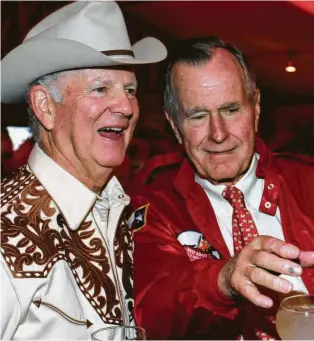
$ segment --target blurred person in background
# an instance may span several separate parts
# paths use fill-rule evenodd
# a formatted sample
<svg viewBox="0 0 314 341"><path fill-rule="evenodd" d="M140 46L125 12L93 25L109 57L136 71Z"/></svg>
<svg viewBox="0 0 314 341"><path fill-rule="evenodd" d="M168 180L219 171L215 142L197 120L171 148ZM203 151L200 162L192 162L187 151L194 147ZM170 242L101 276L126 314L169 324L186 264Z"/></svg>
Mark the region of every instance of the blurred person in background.
<svg viewBox="0 0 314 341"><path fill-rule="evenodd" d="M131 162L131 169L132 179L138 171L142 168L146 160L148 160L150 156L150 149L151 147L150 140L146 140L142 138L134 137L131 142L128 150L128 154L130 158Z"/></svg>
<svg viewBox="0 0 314 341"><path fill-rule="evenodd" d="M166 49L158 39L147 37L131 46L121 10L114 1L91 2L79 1L70 4L51 14L30 30L22 44L6 55L2 62L2 102L7 103L21 102L26 98L29 103L34 137L37 142L31 153L27 164L2 182L1 197L1 339L90 339L92 332L103 327L134 324L133 313L132 270L133 262L131 234L125 222L125 208L130 201L117 179L112 174L113 169L122 163L139 115L137 96L137 82L134 70L134 65L158 62L166 57Z"/></svg>
<svg viewBox="0 0 314 341"><path fill-rule="evenodd" d="M5 160L4 161L3 167L4 171L2 174L2 179L10 175L16 170L27 163L29 156L34 146L34 141L31 139L33 138L29 138L20 144L16 150L12 150L10 157Z"/></svg>
<svg viewBox="0 0 314 341"><path fill-rule="evenodd" d="M34 142L32 138L28 138L19 146L17 150L14 151L13 156L14 168L17 169L23 165L27 163L29 156L34 146Z"/></svg>
<svg viewBox="0 0 314 341"><path fill-rule="evenodd" d="M5 178L8 174L11 174L14 169L13 168L12 162L13 152L13 146L12 141L9 135L8 131L6 127L2 126L1 129L1 178Z"/></svg>
<svg viewBox="0 0 314 341"><path fill-rule="evenodd" d="M176 49L167 69L165 95L165 112L177 139L185 148L186 157L176 171L160 173L150 184L135 187L131 194L133 212L128 222L133 231L135 244L134 263L135 298L135 318L147 330L148 339L260 339L265 340L278 338L275 322L275 315L282 297L297 292L314 293L314 168L308 164L297 163L292 164L282 159L276 159L257 135L260 112L260 95L246 60L237 48L214 37L206 37L185 41Z"/></svg>

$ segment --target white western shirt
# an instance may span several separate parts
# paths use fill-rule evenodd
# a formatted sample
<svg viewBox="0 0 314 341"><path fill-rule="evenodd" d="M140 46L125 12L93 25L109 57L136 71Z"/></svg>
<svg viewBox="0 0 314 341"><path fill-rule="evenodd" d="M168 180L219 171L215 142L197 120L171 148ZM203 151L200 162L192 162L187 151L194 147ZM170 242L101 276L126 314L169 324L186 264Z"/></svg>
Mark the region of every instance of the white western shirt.
<svg viewBox="0 0 314 341"><path fill-rule="evenodd" d="M8 251L4 252L0 262L1 282L1 339L12 339L16 340L27 339L37 340L56 339L90 339L92 332L111 323L110 319L115 317L116 311L121 309L121 319L123 324L131 324L125 293L122 284L122 269L116 266L113 245L118 222L123 211L130 200L115 177L110 180L101 194L97 195L58 165L36 145L31 153L26 169L31 180L19 179L21 187L15 191L10 188L19 182L4 185L5 192L1 193L3 202L2 211L5 219L11 224L20 216L14 212L10 213L10 205L19 199L20 192L32 183L34 188L30 190L22 204L25 208L35 210L32 199L36 199L39 206L41 197L46 195L45 189L53 200L49 200L47 206L40 207L43 220L47 222L47 229L38 223L38 231L55 233L50 235L55 246L59 241L68 243L68 259L64 255L64 248L55 256L61 258L57 261L49 260L42 265L34 260L34 253L30 264L20 262L24 270L22 279L12 275L16 269L11 265L13 273L8 265L18 258L20 253L28 255L24 248L33 245L38 253L38 257L44 258L52 247L51 242L39 235L29 222L25 227L17 225L16 234L4 242L11 243L16 256L8 263ZM87 320L93 324L89 327L72 322L53 309L43 304L38 308L32 303L39 300L51 304L75 320L83 322ZM57 207L68 224L56 224L56 214L46 220L45 214L57 211ZM44 188L34 186L34 174ZM106 278L110 290L105 292L102 282ZM27 245L23 247L20 241L31 236ZM38 272L38 278L33 275L26 279L27 270L32 274ZM10 226L5 228L9 236ZM97 275L88 274L94 270ZM78 234L70 234L78 229ZM103 251L103 259L98 259ZM24 214L23 207L20 215ZM61 236L66 233L65 239ZM72 264L69 257L73 258ZM88 266L88 262L94 263ZM98 247L102 244L103 248Z"/></svg>

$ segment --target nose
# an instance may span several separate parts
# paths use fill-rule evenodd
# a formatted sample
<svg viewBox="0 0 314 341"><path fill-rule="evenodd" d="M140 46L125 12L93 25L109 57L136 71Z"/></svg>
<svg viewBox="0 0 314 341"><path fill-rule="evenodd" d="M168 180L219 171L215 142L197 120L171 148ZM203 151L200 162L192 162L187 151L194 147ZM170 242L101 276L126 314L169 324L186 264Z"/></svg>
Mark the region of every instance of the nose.
<svg viewBox="0 0 314 341"><path fill-rule="evenodd" d="M209 125L210 135L211 140L212 140L217 143L222 143L228 136L228 132L226 128L224 120L221 115L218 113L212 115L210 121Z"/></svg>
<svg viewBox="0 0 314 341"><path fill-rule="evenodd" d="M129 119L132 118L133 114L133 108L132 101L137 100L135 99L131 99L129 98L127 93L123 90L115 93L113 100L112 98L111 107L111 112L119 114Z"/></svg>

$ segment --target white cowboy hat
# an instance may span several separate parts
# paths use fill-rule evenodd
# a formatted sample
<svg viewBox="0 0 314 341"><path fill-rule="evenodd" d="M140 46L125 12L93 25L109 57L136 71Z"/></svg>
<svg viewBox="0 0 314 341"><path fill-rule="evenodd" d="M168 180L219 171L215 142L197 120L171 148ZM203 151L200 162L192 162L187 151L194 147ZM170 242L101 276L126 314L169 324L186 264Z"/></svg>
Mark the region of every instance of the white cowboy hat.
<svg viewBox="0 0 314 341"><path fill-rule="evenodd" d="M119 6L113 1L79 1L69 4L53 13L37 24L27 35L23 42L4 57L2 61L1 71L2 75L1 94L3 103L23 102L28 86L39 77L58 71L80 68L153 63L166 59L167 51L164 45L157 39L150 37L144 38L131 46L124 19Z"/></svg>

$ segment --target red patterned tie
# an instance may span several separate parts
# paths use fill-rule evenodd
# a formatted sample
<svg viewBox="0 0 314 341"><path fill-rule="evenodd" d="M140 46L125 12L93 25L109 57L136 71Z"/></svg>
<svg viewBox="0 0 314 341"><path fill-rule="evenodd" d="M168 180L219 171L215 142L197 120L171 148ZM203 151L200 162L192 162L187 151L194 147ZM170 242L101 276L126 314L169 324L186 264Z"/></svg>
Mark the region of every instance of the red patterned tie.
<svg viewBox="0 0 314 341"><path fill-rule="evenodd" d="M222 194L224 198L228 201L233 208L232 221L232 229L234 246L234 250L235 254L237 253L248 243L255 237L258 235L258 232L252 217L245 205L243 193L237 187L233 186L227 186Z"/></svg>
<svg viewBox="0 0 314 341"><path fill-rule="evenodd" d="M258 236L258 232L256 226L252 217L245 205L244 196L242 192L237 187L233 186L227 186L223 192L222 195L230 204L233 208L232 221L232 228L234 248L234 254L238 253L241 249L255 237ZM259 329L255 328L254 327L257 338L261 340L277 340ZM265 316L269 323L275 323L275 318L272 316Z"/></svg>

